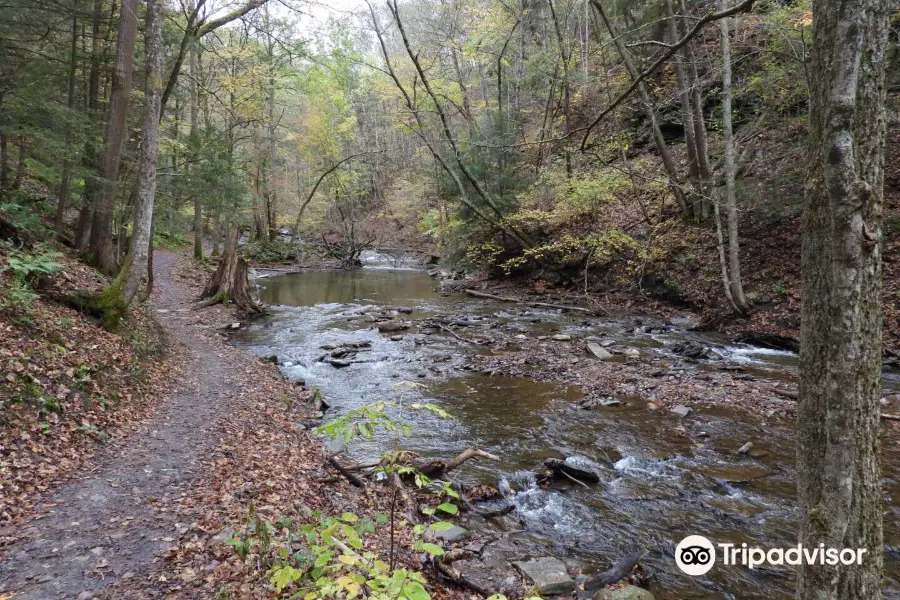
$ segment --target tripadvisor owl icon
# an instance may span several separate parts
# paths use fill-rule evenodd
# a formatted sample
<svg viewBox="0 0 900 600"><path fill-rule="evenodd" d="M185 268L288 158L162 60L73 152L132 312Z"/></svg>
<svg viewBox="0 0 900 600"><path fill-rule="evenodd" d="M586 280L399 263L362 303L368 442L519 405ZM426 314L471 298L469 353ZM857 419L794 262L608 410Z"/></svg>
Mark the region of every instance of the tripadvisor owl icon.
<svg viewBox="0 0 900 600"><path fill-rule="evenodd" d="M677 566L687 575L698 576L706 574L713 566L715 562L715 548L711 541L702 536L692 535L683 539L676 547L675 556Z"/></svg>

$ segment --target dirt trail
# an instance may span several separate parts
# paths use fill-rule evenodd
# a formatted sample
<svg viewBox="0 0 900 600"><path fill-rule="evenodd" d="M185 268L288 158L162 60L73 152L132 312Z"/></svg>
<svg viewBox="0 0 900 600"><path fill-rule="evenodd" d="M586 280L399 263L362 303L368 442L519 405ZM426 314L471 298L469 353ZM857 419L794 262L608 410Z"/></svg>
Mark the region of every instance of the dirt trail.
<svg viewBox="0 0 900 600"><path fill-rule="evenodd" d="M98 456L93 472L61 486L40 506L45 515L23 528L20 540L4 549L0 565L0 593L17 593L16 600L53 600L65 598L126 597L114 591L118 584L141 579L160 554L165 552L188 525L176 522L174 506L199 474L204 451L215 443L215 423L238 400L242 386L237 379L244 370L235 368L235 357L221 353L221 345L209 343L200 329L189 324L190 293L186 285L178 281L173 271L178 257L171 252L158 252L155 258L156 291L152 299L155 311L171 338L184 345L183 377L140 432Z"/></svg>

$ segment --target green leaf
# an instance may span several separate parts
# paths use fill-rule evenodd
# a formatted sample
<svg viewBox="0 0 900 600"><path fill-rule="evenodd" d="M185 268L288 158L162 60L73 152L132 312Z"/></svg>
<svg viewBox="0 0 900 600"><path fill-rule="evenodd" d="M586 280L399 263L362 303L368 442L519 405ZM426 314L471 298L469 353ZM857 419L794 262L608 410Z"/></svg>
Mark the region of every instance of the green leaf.
<svg viewBox="0 0 900 600"><path fill-rule="evenodd" d="M432 543L424 542L419 542L415 544L415 549L423 551L433 556L439 556L445 554L444 549L440 546Z"/></svg>
<svg viewBox="0 0 900 600"><path fill-rule="evenodd" d="M341 520L342 520L348 523L354 523L358 521L358 517L354 513L348 512L344 512L341 516Z"/></svg>
<svg viewBox="0 0 900 600"><path fill-rule="evenodd" d="M454 526L451 522L441 521L431 524L428 528L436 532L451 530Z"/></svg>
<svg viewBox="0 0 900 600"><path fill-rule="evenodd" d="M289 585L298 580L301 576L301 572L297 569L290 565L285 564L275 569L270 578L270 583L275 587L276 591L280 592Z"/></svg>
<svg viewBox="0 0 900 600"><path fill-rule="evenodd" d="M458 514L459 510L457 506L453 504L449 503L441 503L437 508L442 511L452 515Z"/></svg>
<svg viewBox="0 0 900 600"><path fill-rule="evenodd" d="M430 596L421 584L417 582L409 582L404 586L403 591L404 596L410 600L430 600Z"/></svg>

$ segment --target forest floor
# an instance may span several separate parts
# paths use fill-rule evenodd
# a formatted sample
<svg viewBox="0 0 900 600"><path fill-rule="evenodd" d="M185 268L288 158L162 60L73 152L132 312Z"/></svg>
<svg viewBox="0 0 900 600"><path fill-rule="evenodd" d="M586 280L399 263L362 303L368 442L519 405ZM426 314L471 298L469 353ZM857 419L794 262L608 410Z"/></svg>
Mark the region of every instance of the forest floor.
<svg viewBox="0 0 900 600"><path fill-rule="evenodd" d="M0 598L21 600L157 598L269 597L261 581L266 571L247 568L225 541L231 533L246 528L249 504L255 504L259 513L274 520L278 515L320 510L328 514L349 510L362 514L375 510L384 502L370 491L357 491L344 481L325 478L322 445L312 440L298 424L307 411L308 392L280 378L276 367L229 345L217 328L236 320L223 306L197 310L192 305L207 274L178 253L158 251L155 260L156 287L150 306L173 343L169 359L159 376L172 382L168 390L159 387L159 396L141 422L111 445L96 441L96 452L68 470L70 480L60 485L37 472L28 505L9 518L0 532ZM37 457L43 449L33 443L25 452ZM4 485L10 490L15 478L4 472ZM29 458L10 453L19 463Z"/></svg>

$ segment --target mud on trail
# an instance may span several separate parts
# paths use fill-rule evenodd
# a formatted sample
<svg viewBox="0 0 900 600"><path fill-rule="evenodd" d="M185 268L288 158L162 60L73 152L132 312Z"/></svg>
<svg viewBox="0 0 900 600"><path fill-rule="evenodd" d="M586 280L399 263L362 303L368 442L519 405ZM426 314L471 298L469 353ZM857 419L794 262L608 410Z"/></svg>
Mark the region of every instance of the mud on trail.
<svg viewBox="0 0 900 600"><path fill-rule="evenodd" d="M197 296L190 283L197 284L197 277L178 275L184 268L182 257L168 252L157 252L155 268L156 289L152 302L159 320L182 353L182 376L145 425L135 434L98 455L88 473L60 486L37 506L36 518L11 535L18 539L0 550L0 598L11 594L19 600L156 597L171 591L172 567L162 560L176 551L190 529L198 525L191 522L191 495L196 495L198 482L211 479L209 458L215 455L223 419L240 412L239 405L269 394L281 382L273 370L258 363L249 367L250 355L225 345L189 304ZM218 318L222 313L205 313L205 318ZM180 577L175 580L182 585L192 577Z"/></svg>

